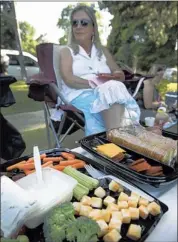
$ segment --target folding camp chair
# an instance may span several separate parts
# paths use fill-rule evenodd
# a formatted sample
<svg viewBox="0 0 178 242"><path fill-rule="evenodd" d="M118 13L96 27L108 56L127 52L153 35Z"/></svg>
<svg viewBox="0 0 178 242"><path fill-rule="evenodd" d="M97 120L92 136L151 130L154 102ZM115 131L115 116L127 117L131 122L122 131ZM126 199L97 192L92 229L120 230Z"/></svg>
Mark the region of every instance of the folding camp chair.
<svg viewBox="0 0 178 242"><path fill-rule="evenodd" d="M62 143L68 134L70 134L73 130L80 129L84 130L84 126L85 122L82 112L67 102L61 91L61 79L59 67L59 62L60 50L65 46L60 46L56 44L48 43L44 43L37 46L36 50L37 52L37 56L41 72L39 74L35 75L28 80L27 84L30 84L29 91L29 97L37 101L42 101L44 104L44 108L45 120L47 131L48 143L50 146L50 138L49 125L56 141L56 146L60 147ZM55 107L59 98L62 102L57 106L64 112L58 128L56 129L53 122L50 117L50 107ZM134 80L134 90L131 96L135 97L143 82L147 77L144 77L138 74L136 76L134 73L128 74L129 70L122 69L125 73L127 79L136 80L136 83ZM67 126L67 124L70 120L70 122Z"/></svg>
<svg viewBox="0 0 178 242"><path fill-rule="evenodd" d="M28 96L36 101L42 101L44 105L44 113L46 126L47 130L48 144L50 147L50 136L49 125L51 129L55 139L56 145L54 146L60 147L62 142L63 142L67 135L72 133L78 129L84 130L84 126L85 122L82 112L67 102L65 98L61 92L61 78L59 70L59 61L60 51L63 47L56 44L48 43L44 43L37 46L36 49L38 61L40 68L40 73L29 78L27 84L29 84L29 94ZM56 123L51 120L50 115L51 117L50 109L55 107L58 102L58 98L62 101L57 107L62 110L63 114L59 123L57 121L58 127L55 126Z"/></svg>

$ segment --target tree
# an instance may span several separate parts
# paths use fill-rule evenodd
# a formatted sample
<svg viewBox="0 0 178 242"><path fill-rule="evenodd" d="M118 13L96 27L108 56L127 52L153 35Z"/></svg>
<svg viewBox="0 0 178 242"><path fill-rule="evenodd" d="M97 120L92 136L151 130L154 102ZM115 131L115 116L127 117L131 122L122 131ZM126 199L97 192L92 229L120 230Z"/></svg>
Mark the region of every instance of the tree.
<svg viewBox="0 0 178 242"><path fill-rule="evenodd" d="M148 1L120 2L107 1L100 3L100 9L107 8L114 17L111 22L112 26L112 30L108 40L108 46L110 50L116 57L118 61L122 61L131 66L135 63L143 70L148 70L152 64L156 62L162 64L166 64L172 66L176 65L176 55L175 48L178 25L177 20L177 2L165 1L167 2Z"/></svg>
<svg viewBox="0 0 178 242"><path fill-rule="evenodd" d="M46 42L44 38L45 36L46 35L41 35L37 38L35 38L35 28L27 22L25 21L23 22L19 22L20 33L22 45L23 50L28 52L34 55L36 55L36 45L37 45L41 43Z"/></svg>
<svg viewBox="0 0 178 242"><path fill-rule="evenodd" d="M1 12L1 48L4 49L15 49L17 48L16 41L15 33L14 28L13 22L14 20L12 17L12 2L10 1L2 1L0 2Z"/></svg>
<svg viewBox="0 0 178 242"><path fill-rule="evenodd" d="M58 20L57 25L59 28L63 30L64 34L59 40L59 44L62 45L68 44L67 43L68 35L69 31L70 23L69 17L71 12L76 6L77 5L86 5L90 6L94 9L96 8L96 4L94 3L80 2L76 4L69 5L65 8L62 11L61 16ZM101 16L99 12L100 11L96 11L96 16L98 23L98 24L101 28L102 25L101 20ZM100 32L102 31L100 28Z"/></svg>
<svg viewBox="0 0 178 242"><path fill-rule="evenodd" d="M1 48L4 49L14 49L14 50L18 49L16 39L15 31L16 26L14 24L15 19L13 17L12 5L12 1L2 1L0 2L1 12ZM20 33L22 44L22 49L35 55L36 53L36 45L47 41L45 39L45 34L41 34L38 38L35 38L35 28L25 21L26 22L21 22L19 23Z"/></svg>

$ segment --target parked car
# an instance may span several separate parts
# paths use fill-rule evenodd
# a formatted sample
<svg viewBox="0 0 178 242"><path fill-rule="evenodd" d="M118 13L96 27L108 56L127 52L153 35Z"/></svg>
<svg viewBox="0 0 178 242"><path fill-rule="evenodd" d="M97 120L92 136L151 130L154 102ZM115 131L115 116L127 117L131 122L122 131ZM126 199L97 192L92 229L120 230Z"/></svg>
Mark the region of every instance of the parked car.
<svg viewBox="0 0 178 242"><path fill-rule="evenodd" d="M19 59L19 51L17 50L15 50L1 49L1 55L7 55L9 58L8 74L14 76L17 80L21 80L23 79L21 73L21 69ZM38 73L39 73L39 67L38 62L36 57L31 54L27 52L23 52L24 59L24 63L27 74L27 77L29 77Z"/></svg>

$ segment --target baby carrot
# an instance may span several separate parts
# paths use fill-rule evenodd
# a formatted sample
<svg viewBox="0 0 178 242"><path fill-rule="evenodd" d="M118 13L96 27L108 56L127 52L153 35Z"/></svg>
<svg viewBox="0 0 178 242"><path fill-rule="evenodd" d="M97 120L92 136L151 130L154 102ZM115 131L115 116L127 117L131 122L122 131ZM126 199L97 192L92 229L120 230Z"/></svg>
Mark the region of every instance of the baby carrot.
<svg viewBox="0 0 178 242"><path fill-rule="evenodd" d="M47 167L53 167L53 162L52 161L48 161L50 162L46 162L43 166L42 164L42 168ZM32 173L35 172L35 169L32 170L28 169L23 169L24 173L27 175Z"/></svg>
<svg viewBox="0 0 178 242"><path fill-rule="evenodd" d="M53 167L53 161L49 161L47 162L41 166L43 167L41 168L48 167Z"/></svg>
<svg viewBox="0 0 178 242"><path fill-rule="evenodd" d="M64 159L61 157L47 157L43 159L43 163L45 163L49 161L54 161L59 162Z"/></svg>
<svg viewBox="0 0 178 242"><path fill-rule="evenodd" d="M26 161L22 161L6 168L7 171L10 171L14 169L18 169L18 166L22 164L26 164Z"/></svg>
<svg viewBox="0 0 178 242"><path fill-rule="evenodd" d="M34 162L34 158L32 157L28 159L27 162L29 163ZM40 157L40 159L44 159L46 156L46 154L41 154Z"/></svg>
<svg viewBox="0 0 178 242"><path fill-rule="evenodd" d="M59 171L63 171L66 166L58 165L54 166L53 168Z"/></svg>
<svg viewBox="0 0 178 242"><path fill-rule="evenodd" d="M60 165L66 166L75 164L80 162L84 162L83 161L78 159L74 159L72 160L68 160L62 161L61 160Z"/></svg>
<svg viewBox="0 0 178 242"><path fill-rule="evenodd" d="M73 165L72 166L72 167L77 169L84 168L85 163L84 162L80 162L78 163L77 163Z"/></svg>
<svg viewBox="0 0 178 242"><path fill-rule="evenodd" d="M65 152L61 152L62 157L64 157L66 159L75 159L75 155L74 155L70 153Z"/></svg>

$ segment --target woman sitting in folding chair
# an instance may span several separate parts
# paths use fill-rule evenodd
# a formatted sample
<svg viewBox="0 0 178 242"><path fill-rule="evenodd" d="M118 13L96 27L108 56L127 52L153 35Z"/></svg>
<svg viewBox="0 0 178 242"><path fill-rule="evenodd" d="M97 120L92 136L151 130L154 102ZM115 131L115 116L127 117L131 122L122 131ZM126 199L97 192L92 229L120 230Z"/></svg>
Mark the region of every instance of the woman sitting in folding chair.
<svg viewBox="0 0 178 242"><path fill-rule="evenodd" d="M110 54L107 49L101 46L95 14L93 9L87 6L79 5L72 11L70 20L71 22L71 29L69 46L63 48L60 53L60 72L63 80L62 83L62 92L68 102L84 113L85 119L85 127L86 135L88 135L104 131L112 128L121 126L121 124L128 124L134 120L139 122L140 114L140 110L136 102L127 90L127 89L123 83L125 78L123 73L117 65Z"/></svg>

